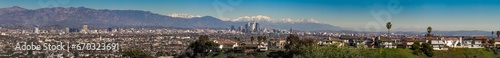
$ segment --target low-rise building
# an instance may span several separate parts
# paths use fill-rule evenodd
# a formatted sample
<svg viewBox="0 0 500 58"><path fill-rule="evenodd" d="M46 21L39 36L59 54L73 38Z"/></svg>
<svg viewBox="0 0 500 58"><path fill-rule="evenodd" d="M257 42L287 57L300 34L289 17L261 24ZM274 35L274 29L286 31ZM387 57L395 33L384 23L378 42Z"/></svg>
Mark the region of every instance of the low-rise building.
<svg viewBox="0 0 500 58"><path fill-rule="evenodd" d="M231 49L237 47L238 47L238 43L230 40L213 40L215 44L216 43L219 44L218 48L223 49L227 48Z"/></svg>
<svg viewBox="0 0 500 58"><path fill-rule="evenodd" d="M432 46L434 50L448 50L449 48L450 47L446 46L446 44L444 40L441 40L445 37L431 36L426 36L426 41Z"/></svg>
<svg viewBox="0 0 500 58"><path fill-rule="evenodd" d="M445 44L445 46L451 47L455 47L453 48L458 47L460 46L458 45L460 41L459 40L458 38L444 38L440 39L443 40Z"/></svg>
<svg viewBox="0 0 500 58"><path fill-rule="evenodd" d="M492 43L495 48L500 48L500 38L495 39L491 40L495 42L493 43Z"/></svg>
<svg viewBox="0 0 500 58"><path fill-rule="evenodd" d="M376 42L380 42L379 46L381 47L379 48L397 48L400 43L401 45L401 40L396 38L388 37L378 36L377 39L378 41Z"/></svg>
<svg viewBox="0 0 500 58"><path fill-rule="evenodd" d="M346 43L347 46L354 46L354 47L358 45L359 44L361 44L365 41L360 37L354 36L350 36L344 35L340 37L341 40Z"/></svg>
<svg viewBox="0 0 500 58"><path fill-rule="evenodd" d="M272 39L274 40L270 40L268 46L270 47L268 48L282 49L283 49L287 42L285 41L287 40L281 39Z"/></svg>
<svg viewBox="0 0 500 58"><path fill-rule="evenodd" d="M420 45L426 41L420 38L405 38L404 40L403 38L403 43L404 41L403 45L404 43L406 48L411 48L411 44L412 45L416 42L418 42Z"/></svg>
<svg viewBox="0 0 500 58"><path fill-rule="evenodd" d="M481 37L476 37L470 38L463 40L463 45L468 48L484 48L484 45L482 44L485 39L486 41L486 37L480 36Z"/></svg>
<svg viewBox="0 0 500 58"><path fill-rule="evenodd" d="M327 46L332 45L339 46L339 47L344 45L343 41L341 39L335 38L327 38L323 39L317 43L322 46Z"/></svg>

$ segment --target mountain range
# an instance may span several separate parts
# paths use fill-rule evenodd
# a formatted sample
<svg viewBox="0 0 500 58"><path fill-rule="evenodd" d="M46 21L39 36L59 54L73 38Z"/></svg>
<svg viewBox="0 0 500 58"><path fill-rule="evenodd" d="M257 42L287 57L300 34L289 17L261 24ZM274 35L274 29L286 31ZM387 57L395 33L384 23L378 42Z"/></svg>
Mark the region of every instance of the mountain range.
<svg viewBox="0 0 500 58"><path fill-rule="evenodd" d="M153 13L148 11L136 10L116 10L100 9L96 9L81 7L71 7L67 8L59 7L48 8L32 9L27 9L16 6L5 8L0 8L0 27L7 28L31 28L38 27L45 28L62 28L66 27L75 28L79 28L86 23L91 28L98 28L121 27L163 27L186 28L228 28L231 26L239 27L244 25L249 22L258 22L261 26L261 28L276 29L283 29L287 30L291 28L295 30L310 31L319 31L323 30L338 31L354 31L352 30L348 30L344 28L322 23L313 19L296 19L296 20L288 18L280 19L274 19L270 17L262 15L250 16L246 16L235 18L225 18L221 19L210 16L205 16L182 14L173 14L165 15ZM474 31L438 31L432 32L433 34L452 35L491 35L489 31L472 30ZM422 34L426 33L414 32L409 33Z"/></svg>
<svg viewBox="0 0 500 58"><path fill-rule="evenodd" d="M16 6L12 6L14 7L2 8L0 10L0 27L13 28L22 28L45 27L55 27L53 28L66 27L77 28L85 24L95 28L100 27L106 28L107 27L123 27L127 26L138 27L166 27L189 28L228 28L231 26L242 26L249 21L229 21L217 18L210 16L198 16L186 18L184 17L179 17L180 15L175 16L163 15L147 11L137 10L117 10L99 9L95 9L83 7L71 7L67 8L59 7L48 8L32 9L27 9ZM261 24L262 28L277 29L288 29L292 28L295 30L313 31L316 30L338 30L343 28L333 26L328 24L324 24L315 22L293 23L269 23L263 22L259 24Z"/></svg>

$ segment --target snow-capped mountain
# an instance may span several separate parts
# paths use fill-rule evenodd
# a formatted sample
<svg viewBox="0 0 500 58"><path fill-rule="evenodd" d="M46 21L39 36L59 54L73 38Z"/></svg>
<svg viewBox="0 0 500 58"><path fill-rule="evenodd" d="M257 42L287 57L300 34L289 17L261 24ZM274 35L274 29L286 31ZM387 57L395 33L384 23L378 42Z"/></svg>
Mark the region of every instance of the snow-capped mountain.
<svg viewBox="0 0 500 58"><path fill-rule="evenodd" d="M289 18L279 19L274 19L270 17L262 15L258 15L254 16L245 16L236 18L232 18L220 19L224 21L241 22L256 22L262 25L263 28L281 29L288 29L290 28L300 30L343 30L343 28L338 27L328 24L320 23L320 22L315 20L311 18L312 19L293 19Z"/></svg>
<svg viewBox="0 0 500 58"><path fill-rule="evenodd" d="M274 19L270 17L262 15L257 15L255 16L245 16L231 19L231 18L222 19L222 20L227 21L242 22L262 22L277 23L320 23L320 22L313 19L312 18L308 19L300 18L302 19L293 19L289 18L279 19Z"/></svg>
<svg viewBox="0 0 500 58"><path fill-rule="evenodd" d="M168 16L176 18L188 18L186 19L194 18L198 18L203 16L198 15L194 15L184 14L177 13L173 13L171 14L166 14L166 16Z"/></svg>
<svg viewBox="0 0 500 58"><path fill-rule="evenodd" d="M288 29L292 28L295 30L313 31L318 30L339 30L342 28L331 25L319 23L312 19L300 19L296 20L288 19L276 20L269 17L260 15L256 16L251 16L236 18L238 20L222 19L217 18L210 16L205 16L182 14L175 14L163 15L147 11L139 10L116 10L100 9L96 9L81 7L70 7L66 8L60 7L47 8L33 9L27 9L15 6L14 7L0 8L0 27L11 28L32 28L36 26L43 27L55 27L53 28L64 27L77 28L84 24L87 24L95 28L122 27L169 27L192 28L227 28L231 26L243 26L250 21L257 22L257 20L262 28L275 29ZM278 22L285 22L283 23L276 23Z"/></svg>

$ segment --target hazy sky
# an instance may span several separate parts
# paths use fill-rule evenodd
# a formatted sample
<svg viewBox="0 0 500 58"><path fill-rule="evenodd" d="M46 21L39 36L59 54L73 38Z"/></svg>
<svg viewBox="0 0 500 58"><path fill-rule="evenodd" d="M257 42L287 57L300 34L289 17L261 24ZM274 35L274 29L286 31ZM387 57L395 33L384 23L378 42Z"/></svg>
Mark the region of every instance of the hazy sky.
<svg viewBox="0 0 500 58"><path fill-rule="evenodd" d="M500 0L0 0L0 7L2 8L16 6L32 9L51 7L83 7L99 9L126 10L140 10L149 11L160 14L165 14L178 13L207 16L212 16L220 18L235 18L243 16L252 16L261 15L268 16L274 19L293 18L291 19L308 18L312 18L324 23L360 31L382 31L386 30L385 23L391 21L393 25L393 30L398 31L425 31L428 26L432 26L434 30L443 30L447 31L464 30L485 30L487 31L500 30L500 4Z"/></svg>

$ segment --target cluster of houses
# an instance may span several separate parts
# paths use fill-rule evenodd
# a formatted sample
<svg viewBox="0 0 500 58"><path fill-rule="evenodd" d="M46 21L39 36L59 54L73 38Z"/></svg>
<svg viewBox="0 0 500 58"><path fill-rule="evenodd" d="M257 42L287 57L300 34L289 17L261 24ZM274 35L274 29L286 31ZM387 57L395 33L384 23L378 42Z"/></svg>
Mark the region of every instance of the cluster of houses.
<svg viewBox="0 0 500 58"><path fill-rule="evenodd" d="M364 37L348 36L342 36L338 38L327 38L322 40L317 44L324 45L330 45L334 44L338 46L347 46L358 47L379 48L411 48L411 44L412 46L416 41L420 44L424 43L428 43L432 46L434 50L447 50L450 48L500 48L500 39L488 38L485 36L465 37L454 37L434 36L425 36L424 38L414 37L408 37L400 38L402 37L397 37L379 36L371 38L367 37L363 38Z"/></svg>
<svg viewBox="0 0 500 58"><path fill-rule="evenodd" d="M328 45L334 45L340 47L350 46L351 47L355 47L362 48L360 47L373 48L411 48L411 44L412 45L417 42L419 44L425 43L429 43L433 48L435 50L447 50L450 48L500 48L500 38L496 39L492 38L487 38L486 36L464 37L452 37L436 36L414 37L395 37L383 36L369 37L347 36L339 36L341 37L333 38L329 37L327 38L319 39L317 40L318 44L323 46ZM262 51L266 51L270 49L284 49L284 47L287 43L286 39L275 39L263 42L237 42L232 40L226 39L218 39L216 40L212 40L216 43L219 44L218 48L222 50L235 49L242 50L240 49L245 49L245 52Z"/></svg>
<svg viewBox="0 0 500 58"><path fill-rule="evenodd" d="M228 49L242 50L244 49L245 51L243 52L247 52L262 51L260 52L266 51L270 49L283 49L286 43L287 43L286 40L282 39L276 40L272 40L264 42L237 42L232 40L226 39L219 39L217 40L211 40L215 43L219 44L218 48L220 49L218 50L230 50Z"/></svg>

